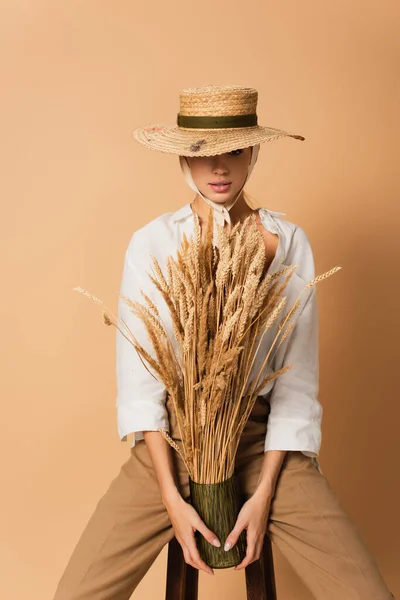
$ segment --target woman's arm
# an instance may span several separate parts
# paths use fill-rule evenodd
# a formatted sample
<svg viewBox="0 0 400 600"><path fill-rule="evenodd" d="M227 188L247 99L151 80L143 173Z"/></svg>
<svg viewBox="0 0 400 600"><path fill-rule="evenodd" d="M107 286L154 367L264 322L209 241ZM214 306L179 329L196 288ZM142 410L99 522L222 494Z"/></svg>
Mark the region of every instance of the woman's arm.
<svg viewBox="0 0 400 600"><path fill-rule="evenodd" d="M255 493L261 498L272 499L275 493L276 483L286 454L286 450L272 450L264 452L263 462L258 481Z"/></svg>
<svg viewBox="0 0 400 600"><path fill-rule="evenodd" d="M264 450L298 450L309 456L318 456L321 443L321 425L323 409L319 401L319 321L316 283L302 295L299 313L294 315L294 326L290 334L277 349L273 362L275 371L287 365L294 367L276 379L269 398L270 410ZM296 295L300 288L315 278L315 267L312 249L308 238L303 228L297 227L291 244L292 250L285 263L298 265L293 281Z"/></svg>
<svg viewBox="0 0 400 600"><path fill-rule="evenodd" d="M117 394L116 403L118 432L122 441L127 441L128 434L134 433L133 443L143 438L143 431L150 430L167 429L169 424L168 413L165 405L166 397L166 387L164 383L152 370L143 358L139 354L129 340L117 329L116 334L116 372ZM143 246L142 233L137 231L132 237L126 250L118 304L118 319L121 325L124 323L142 347L156 360L156 353L151 343L144 323L137 315L133 313L131 307L122 297L126 296L129 300L145 304L141 291L145 292L157 307L163 300L157 296L157 291L146 272L150 268L147 248Z"/></svg>
<svg viewBox="0 0 400 600"><path fill-rule="evenodd" d="M164 438L160 432L156 431L144 431L143 433L145 442L148 448L153 464L159 484L162 500L165 506L175 501L177 497L182 498L178 489L175 470L172 455L173 450L168 442Z"/></svg>
<svg viewBox="0 0 400 600"><path fill-rule="evenodd" d="M185 501L180 494L176 479L176 475L172 455L173 450L169 444L158 431L143 431L145 442L149 450L160 488L162 500L170 518L176 537L182 548L186 563L213 575L213 570L201 559L193 532L199 531L209 543L219 547L220 543L215 534L207 527L191 504Z"/></svg>

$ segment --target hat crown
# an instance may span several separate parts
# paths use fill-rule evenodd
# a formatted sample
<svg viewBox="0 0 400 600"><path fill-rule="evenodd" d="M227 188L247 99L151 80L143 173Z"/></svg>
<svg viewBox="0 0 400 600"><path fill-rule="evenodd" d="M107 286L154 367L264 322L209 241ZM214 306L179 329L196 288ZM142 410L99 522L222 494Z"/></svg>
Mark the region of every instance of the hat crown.
<svg viewBox="0 0 400 600"><path fill-rule="evenodd" d="M207 86L183 89L180 93L180 115L185 116L209 116L256 115L256 110L258 97L258 93L256 89L248 87L229 85L222 86L214 85L207 85Z"/></svg>

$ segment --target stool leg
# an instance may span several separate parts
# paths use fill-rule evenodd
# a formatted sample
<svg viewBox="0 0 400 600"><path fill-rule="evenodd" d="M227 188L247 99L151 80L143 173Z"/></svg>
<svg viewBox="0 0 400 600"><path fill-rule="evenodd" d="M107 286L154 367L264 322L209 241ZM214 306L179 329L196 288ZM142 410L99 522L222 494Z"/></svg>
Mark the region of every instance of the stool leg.
<svg viewBox="0 0 400 600"><path fill-rule="evenodd" d="M260 559L252 563L245 568L247 597L248 600L277 600L276 591L273 558L271 542L269 537L265 534L262 553Z"/></svg>
<svg viewBox="0 0 400 600"><path fill-rule="evenodd" d="M165 600L198 600L198 570L185 562L182 549L175 536L170 541L168 547L167 569L166 588Z"/></svg>
<svg viewBox="0 0 400 600"><path fill-rule="evenodd" d="M199 570L185 563L186 567L186 581L185 600L198 600L198 582Z"/></svg>
<svg viewBox="0 0 400 600"><path fill-rule="evenodd" d="M272 544L270 538L266 533L264 540L263 552L264 570L264 574L266 590L267 595L265 596L269 600L276 600L277 597L276 592L275 574L273 557Z"/></svg>

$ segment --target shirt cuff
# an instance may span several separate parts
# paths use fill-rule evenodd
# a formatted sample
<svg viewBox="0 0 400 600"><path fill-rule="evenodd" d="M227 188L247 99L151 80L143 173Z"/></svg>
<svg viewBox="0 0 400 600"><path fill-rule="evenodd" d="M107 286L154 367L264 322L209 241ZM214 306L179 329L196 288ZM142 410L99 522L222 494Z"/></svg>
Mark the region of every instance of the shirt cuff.
<svg viewBox="0 0 400 600"><path fill-rule="evenodd" d="M275 450L297 450L310 457L318 457L321 445L321 428L319 420L310 421L295 419L271 417L270 414L268 421L267 431L265 439L264 451Z"/></svg>
<svg viewBox="0 0 400 600"><path fill-rule="evenodd" d="M168 411L164 401L151 403L147 400L145 401L135 401L134 403L117 405L117 423L118 433L121 440L126 442L128 433L134 433L132 443L133 448L136 442L144 439L143 431L156 431L161 428L169 431L169 424Z"/></svg>

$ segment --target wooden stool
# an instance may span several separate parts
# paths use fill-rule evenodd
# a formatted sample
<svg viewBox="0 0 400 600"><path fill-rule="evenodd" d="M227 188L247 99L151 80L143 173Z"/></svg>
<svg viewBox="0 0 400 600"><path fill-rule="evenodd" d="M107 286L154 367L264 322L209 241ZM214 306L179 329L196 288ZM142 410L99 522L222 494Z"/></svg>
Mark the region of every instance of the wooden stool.
<svg viewBox="0 0 400 600"><path fill-rule="evenodd" d="M198 600L198 579L199 571L195 568L185 562L182 549L175 536L173 537L168 545L167 573L166 584L166 600ZM265 535L262 554L259 560L252 563L245 568L247 600L276 600L276 594L273 559L271 543L268 535Z"/></svg>

